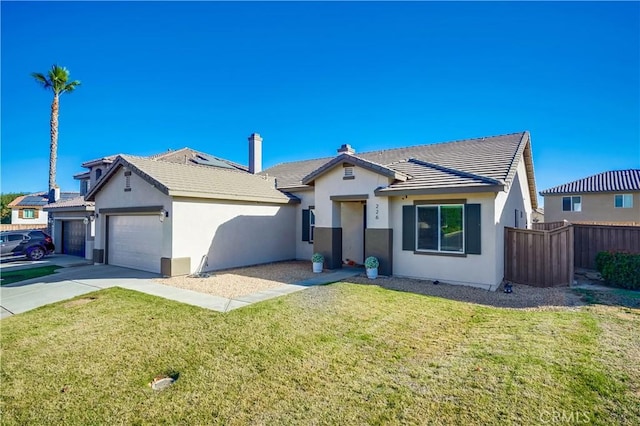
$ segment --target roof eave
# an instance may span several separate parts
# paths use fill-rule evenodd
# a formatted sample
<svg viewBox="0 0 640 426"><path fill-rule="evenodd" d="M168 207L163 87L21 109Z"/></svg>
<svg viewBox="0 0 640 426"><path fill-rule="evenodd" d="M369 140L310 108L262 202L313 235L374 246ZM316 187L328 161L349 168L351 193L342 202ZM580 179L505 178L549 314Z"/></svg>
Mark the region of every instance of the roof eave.
<svg viewBox="0 0 640 426"><path fill-rule="evenodd" d="M595 194L599 194L610 193L608 194L627 192L639 192L640 188L636 189L614 189L610 190L588 191L562 191L556 192L540 191L538 195L545 196L549 196L572 195Z"/></svg>
<svg viewBox="0 0 640 426"><path fill-rule="evenodd" d="M295 186L278 186L277 189L284 192L296 192L314 190L313 186L309 185L299 185Z"/></svg>
<svg viewBox="0 0 640 426"><path fill-rule="evenodd" d="M91 167L96 165L105 164L110 164L114 162L115 160L113 159L101 158L99 159L91 160L81 164L82 167Z"/></svg>
<svg viewBox="0 0 640 426"><path fill-rule="evenodd" d="M464 186L450 187L426 188L420 188L406 189L400 188L396 189L392 188L379 188L374 191L375 196L396 196L429 195L457 194L464 193L495 193L504 191L506 185L500 184L498 185Z"/></svg>
<svg viewBox="0 0 640 426"><path fill-rule="evenodd" d="M95 211L95 205L88 205L84 206L76 206L46 207L42 209L46 211L61 212L70 212L74 211L87 212L91 212Z"/></svg>
<svg viewBox="0 0 640 426"><path fill-rule="evenodd" d="M170 190L168 194L173 197L198 198L219 200L236 201L242 201L266 203L277 204L296 204L300 203L300 200L294 197L278 198L238 195L234 194L219 194L200 192L177 190Z"/></svg>

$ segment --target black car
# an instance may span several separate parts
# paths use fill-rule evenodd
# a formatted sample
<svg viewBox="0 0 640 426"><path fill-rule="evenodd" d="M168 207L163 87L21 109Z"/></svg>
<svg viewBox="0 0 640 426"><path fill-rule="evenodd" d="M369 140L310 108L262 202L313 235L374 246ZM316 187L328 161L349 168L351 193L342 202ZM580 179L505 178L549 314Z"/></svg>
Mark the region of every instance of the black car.
<svg viewBox="0 0 640 426"><path fill-rule="evenodd" d="M41 230L20 230L18 231L4 231L0 232L1 254L2 258L9 257L26 256L31 260L38 260L51 253L56 249L50 236Z"/></svg>

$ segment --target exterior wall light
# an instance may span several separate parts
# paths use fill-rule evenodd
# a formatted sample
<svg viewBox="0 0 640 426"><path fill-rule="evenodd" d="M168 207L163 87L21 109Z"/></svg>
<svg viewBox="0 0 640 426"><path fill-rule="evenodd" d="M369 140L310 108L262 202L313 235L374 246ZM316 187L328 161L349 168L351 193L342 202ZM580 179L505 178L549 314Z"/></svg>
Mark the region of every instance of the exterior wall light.
<svg viewBox="0 0 640 426"><path fill-rule="evenodd" d="M169 216L168 211L167 212L164 208L160 210L159 215L159 219L162 223L164 221L165 217L167 217Z"/></svg>

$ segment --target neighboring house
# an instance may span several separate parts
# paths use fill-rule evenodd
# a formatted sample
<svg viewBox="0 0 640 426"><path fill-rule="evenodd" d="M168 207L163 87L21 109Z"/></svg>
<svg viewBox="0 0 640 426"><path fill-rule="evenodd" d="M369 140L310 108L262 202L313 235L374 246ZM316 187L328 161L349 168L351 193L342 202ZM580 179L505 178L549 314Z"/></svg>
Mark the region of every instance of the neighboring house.
<svg viewBox="0 0 640 426"><path fill-rule="evenodd" d="M640 224L640 169L609 171L591 176L541 191L540 195L544 196L545 218L546 222L562 221L619 224Z"/></svg>
<svg viewBox="0 0 640 426"><path fill-rule="evenodd" d="M310 259L312 252L324 253L326 268L340 268L347 258L361 264L368 255L379 257L381 274L439 280L494 289L502 282L504 270L504 226L530 227L532 210L537 207L535 183L529 132L356 154L347 144L342 146L335 157L286 163L261 171L261 138L255 133L249 139L249 168L210 156L194 163L180 154L170 155L175 161L158 156L146 158L124 155L116 156L108 169L86 194L86 201L95 203L95 227L94 262L107 263L171 275L185 274L288 259Z"/></svg>
<svg viewBox="0 0 640 426"><path fill-rule="evenodd" d="M11 209L11 224L45 225L48 224L48 213L42 209L48 202L48 196L46 192L40 192L18 197L8 204ZM64 192L60 194L61 199L68 199L78 195L77 193L72 193Z"/></svg>
<svg viewBox="0 0 640 426"><path fill-rule="evenodd" d="M532 215L532 222L535 223L543 223L544 221L544 208L542 207L538 207L533 210Z"/></svg>

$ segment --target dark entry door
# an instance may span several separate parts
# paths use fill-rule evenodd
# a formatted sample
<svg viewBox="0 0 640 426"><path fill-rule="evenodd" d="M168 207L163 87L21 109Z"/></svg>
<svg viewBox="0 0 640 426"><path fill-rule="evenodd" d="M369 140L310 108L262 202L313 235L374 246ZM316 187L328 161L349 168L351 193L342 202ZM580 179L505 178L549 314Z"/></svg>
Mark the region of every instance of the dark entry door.
<svg viewBox="0 0 640 426"><path fill-rule="evenodd" d="M70 255L84 257L85 255L85 241L86 225L81 221L62 221L62 253Z"/></svg>

